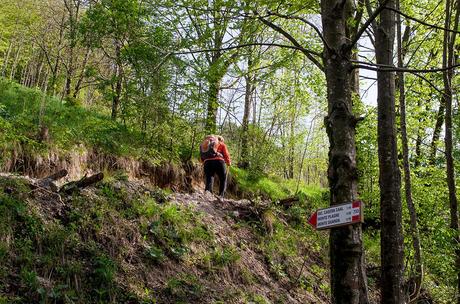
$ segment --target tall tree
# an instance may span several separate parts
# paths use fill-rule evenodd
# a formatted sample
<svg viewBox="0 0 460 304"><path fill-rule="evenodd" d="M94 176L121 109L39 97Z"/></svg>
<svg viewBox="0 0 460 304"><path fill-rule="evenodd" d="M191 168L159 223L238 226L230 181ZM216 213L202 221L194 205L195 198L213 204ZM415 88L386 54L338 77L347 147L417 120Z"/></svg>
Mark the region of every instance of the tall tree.
<svg viewBox="0 0 460 304"><path fill-rule="evenodd" d="M352 1L322 0L321 5L321 11L324 39L324 60L327 85L328 115L325 119L326 128L330 142L328 175L329 185L331 193L330 204L334 205L358 199L355 136L355 127L357 120L352 113L352 87L351 80L353 71L350 67L351 51L354 46L349 44L350 37L348 35L350 29L348 22L352 17ZM355 225L332 229L330 235L331 282L332 296L332 303L368 303L367 294L367 286L363 261L362 231L360 225Z"/></svg>
<svg viewBox="0 0 460 304"><path fill-rule="evenodd" d="M110 96L112 97L111 116L113 120L117 119L122 97L123 85L125 78L125 71L124 66L126 60L123 53L132 39L139 35L144 21L145 11L141 3L137 0L101 0L95 2L90 6L82 23L83 32L86 39L85 44L90 47L100 49L111 64L111 77L105 81L109 83L111 89Z"/></svg>
<svg viewBox="0 0 460 304"><path fill-rule="evenodd" d="M449 195L450 213L450 227L454 233L454 238L453 243L455 247L455 255L456 253L455 263L457 275L457 303L460 303L460 249L458 245L460 241L459 232L458 203L456 194L455 175L455 168L453 158L452 118L452 101L453 97L452 82L454 74L451 67L455 64L454 47L455 49L456 32L451 32L449 28L458 29L460 10L460 1L454 1L446 0L446 4L445 8L446 14L444 26L444 36L442 62L444 70L443 75L444 92L443 99L445 106L445 149L447 182ZM451 20L454 15L454 21Z"/></svg>
<svg viewBox="0 0 460 304"><path fill-rule="evenodd" d="M351 62L352 51L367 25L356 31L352 30L352 22L356 8L353 1L323 0L320 5L321 10L322 32L312 23L301 17L296 17L295 12L282 15L276 12L271 14L288 19L296 19L313 28L321 37L323 44L322 60L324 67L317 59L318 53L304 48L294 36L280 26L265 18L259 17L262 22L282 35L325 73L327 86L328 116L324 119L329 140L329 152L328 175L331 206L360 199L357 192L357 179L355 133L355 127L359 120L353 115L352 90L353 86L351 82L355 73ZM362 241L362 228L360 224L355 225L332 229L330 234L331 284L333 303L368 303L367 286L364 263L364 253Z"/></svg>
<svg viewBox="0 0 460 304"><path fill-rule="evenodd" d="M417 217L412 194L411 170L410 167L406 116L405 83L404 72L399 71L397 74L397 87L399 91L400 117L400 127L403 155L404 183L406 204L410 215L410 231L414 253L414 259L415 269L413 277L415 285L413 291L408 289L408 298L409 302L413 302L418 298L420 293L423 275L423 267L421 253L420 237L417 225ZM397 18L397 58L399 68L404 68L404 56L406 52L406 48L410 32L410 27L407 23L403 37L401 27L402 27L400 15L398 13ZM397 9L400 10L400 1L397 0Z"/></svg>
<svg viewBox="0 0 460 304"><path fill-rule="evenodd" d="M196 0L184 4L185 9L191 25L187 34L188 38L194 40L194 43L209 50L205 54L206 70L206 80L208 84L207 95L205 129L207 133L215 133L217 129L217 117L219 106L219 97L221 90L222 81L230 66L234 61L238 54L238 50L226 51L225 47L236 39L230 38L235 34L229 34L229 28L233 20L234 0L215 0L203 2L202 0ZM200 9L203 5L206 9Z"/></svg>
<svg viewBox="0 0 460 304"><path fill-rule="evenodd" d="M381 290L381 303L390 303L397 304L405 302L402 290L403 268L403 242L401 197L400 193L401 183L400 172L398 164L395 112L395 89L394 72L380 69L377 73L378 85L378 144L379 166L380 202L381 232L381 277L382 281ZM375 51L377 64L384 66L393 66L393 55L395 27L395 18L393 10L385 9L380 14L380 21L375 23ZM391 0L386 3L387 8L395 8L395 0ZM380 5L385 1L379 0Z"/></svg>

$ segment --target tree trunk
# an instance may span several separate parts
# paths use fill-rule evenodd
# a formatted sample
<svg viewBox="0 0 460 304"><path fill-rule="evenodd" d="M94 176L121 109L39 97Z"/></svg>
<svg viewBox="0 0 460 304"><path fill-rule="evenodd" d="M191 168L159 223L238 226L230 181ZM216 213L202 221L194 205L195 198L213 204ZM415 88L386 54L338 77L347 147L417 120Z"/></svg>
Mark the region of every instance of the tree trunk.
<svg viewBox="0 0 460 304"><path fill-rule="evenodd" d="M459 231L458 204L456 195L455 174L455 169L453 159L452 117L452 89L453 69L448 69L443 72L444 95L445 109L445 148L446 168L447 182L449 193L450 215L450 227L454 232L453 245L455 249L456 258L455 263L457 274L457 303L460 303L460 251L458 248L458 244L460 240L458 233ZM450 0L446 0L446 13L443 49L443 68L446 68L454 64L454 51L456 32L450 33L446 30L451 28L451 15L452 17L451 8L452 3ZM458 29L460 7L460 2L456 1L455 18L453 28Z"/></svg>
<svg viewBox="0 0 460 304"><path fill-rule="evenodd" d="M402 291L403 267L403 248L401 200L400 191L401 186L400 173L398 165L397 144L395 122L395 89L394 72L378 71L377 75L378 83L378 143L380 198L381 228L381 304L389 303L396 304L405 302ZM377 64L393 66L393 55L395 20L394 13L389 10L383 10L380 15L380 22L376 25L375 38L376 47L375 48ZM394 0L389 0L386 7L395 8Z"/></svg>
<svg viewBox="0 0 460 304"><path fill-rule="evenodd" d="M44 64L43 63L44 58L43 57L43 52L40 52L39 61L37 68L36 67L36 72L34 76L34 81L33 86L38 87L39 89L40 85L40 81L42 74Z"/></svg>
<svg viewBox="0 0 460 304"><path fill-rule="evenodd" d="M437 147L441 132L441 129L444 122L445 102L445 97L443 96L442 95L441 99L436 117L436 121L432 139L430 146L430 151L429 162L432 166L435 162L436 158Z"/></svg>
<svg viewBox="0 0 460 304"><path fill-rule="evenodd" d="M425 132L423 127L421 127L421 124L422 120L420 117L418 121L417 136L415 144L415 155L414 168L418 168L420 166L421 156L422 158L421 153L422 137L424 132ZM421 106L421 102L422 102L420 98L418 98L417 103L417 107L420 108Z"/></svg>
<svg viewBox="0 0 460 304"><path fill-rule="evenodd" d="M30 67L31 64L30 61L22 68L20 79L19 78L19 83L25 86L27 85L28 75L28 71Z"/></svg>
<svg viewBox="0 0 460 304"><path fill-rule="evenodd" d="M13 80L15 76L16 72L16 70L20 54L22 46L22 41L21 41L16 52L15 57L12 68L10 74L10 80Z"/></svg>
<svg viewBox="0 0 460 304"><path fill-rule="evenodd" d="M417 225L417 217L415 208L412 197L411 186L411 175L409 159L409 152L407 135L406 120L405 84L403 72L397 72L397 86L399 90L400 116L401 142L402 140L405 193L406 202L410 217L410 230L414 254L415 273L413 275L414 284L413 291L409 290L407 295L410 303L414 301L419 297L423 275L423 267L421 253L420 237ZM407 43L409 35L403 35L408 38L403 41L401 33L401 19L399 13L397 16L397 21L398 67L403 68L403 54L405 54L405 50L403 49ZM400 10L400 3L399 0L397 2L397 9ZM409 29L408 24L405 30Z"/></svg>
<svg viewBox="0 0 460 304"><path fill-rule="evenodd" d="M116 47L115 45L116 51L116 66L115 70L116 82L114 86L112 83L112 89L114 90L114 94L112 100L112 109L111 116L112 120L116 120L121 97L122 87L123 73L121 59L121 43L120 41L116 41Z"/></svg>
<svg viewBox="0 0 460 304"><path fill-rule="evenodd" d="M65 96L70 98L72 87L72 81L74 76L75 70L75 51L77 43L78 25L79 13L81 1L74 1L64 0L64 4L66 9L68 13L69 37L69 45L68 50L69 54L68 58L68 62L66 66L66 75Z"/></svg>
<svg viewBox="0 0 460 304"><path fill-rule="evenodd" d="M244 112L242 120L242 127L241 150L241 159L239 167L246 168L249 166L249 118L252 104L254 88L253 82L254 76L252 71L253 61L251 57L252 55L252 51L248 56L248 62L247 75L245 78L246 84L245 91L245 95ZM252 114L255 116L255 113Z"/></svg>
<svg viewBox="0 0 460 304"><path fill-rule="evenodd" d="M221 79L220 79L214 75L210 76L208 91L208 96L207 113L205 129L208 134L214 134L217 129L217 122L218 102L218 98L220 90L220 83Z"/></svg>
<svg viewBox="0 0 460 304"><path fill-rule="evenodd" d="M74 89L73 96L73 98L77 98L77 96L81 88L82 83L85 75L85 71L86 67L90 54L90 48L87 48L85 55L85 57L82 65L80 74Z"/></svg>
<svg viewBox="0 0 460 304"><path fill-rule="evenodd" d="M295 143L295 134L296 114L296 110L291 117L288 144L288 178L293 180L294 176L294 163Z"/></svg>
<svg viewBox="0 0 460 304"><path fill-rule="evenodd" d="M346 33L347 23L350 17L350 11L344 7L353 7L349 1L327 0L321 0L321 12L324 37L326 42L324 53L324 60L327 85L328 115L325 119L326 130L330 139L328 176L330 191L330 204L333 205L358 200L357 187L357 178L355 136L356 119L352 113L351 85L350 81L352 70L350 66L351 50L346 47L348 40ZM331 229L330 236L331 281L332 303L368 303L366 278L364 274L362 236L362 230L361 223L343 227Z"/></svg>
<svg viewBox="0 0 460 304"><path fill-rule="evenodd" d="M7 51L5 55L5 58L3 63L1 72L1 76L4 77L5 75L9 60L9 57L11 53L13 42L12 44L12 40L10 40Z"/></svg>

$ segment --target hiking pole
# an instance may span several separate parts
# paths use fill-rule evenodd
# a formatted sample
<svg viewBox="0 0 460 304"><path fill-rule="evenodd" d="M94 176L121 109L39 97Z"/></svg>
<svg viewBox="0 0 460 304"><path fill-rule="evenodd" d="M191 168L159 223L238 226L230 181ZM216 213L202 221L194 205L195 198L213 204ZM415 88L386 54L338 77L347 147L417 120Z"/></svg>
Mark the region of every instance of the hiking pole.
<svg viewBox="0 0 460 304"><path fill-rule="evenodd" d="M225 182L225 188L224 193L222 197L222 199L225 194L226 189L228 184L228 176L230 168L230 165L228 165L228 167L226 171Z"/></svg>

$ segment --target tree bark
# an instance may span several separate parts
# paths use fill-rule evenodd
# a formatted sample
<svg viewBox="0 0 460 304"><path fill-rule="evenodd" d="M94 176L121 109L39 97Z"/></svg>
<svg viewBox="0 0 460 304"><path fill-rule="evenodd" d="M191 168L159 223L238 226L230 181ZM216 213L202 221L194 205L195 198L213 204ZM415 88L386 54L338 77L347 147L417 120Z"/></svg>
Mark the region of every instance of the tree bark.
<svg viewBox="0 0 460 304"><path fill-rule="evenodd" d="M351 78L352 69L350 65L351 51L347 46L349 37L346 36L347 22L352 14L347 8L352 7L351 1L321 0L321 12L324 37L327 44L324 48L324 62L327 85L328 115L325 119L326 130L329 138L329 157L328 176L330 191L330 204L334 205L352 201L358 199L357 188L357 178L355 136L355 127L357 119L352 115ZM330 236L331 281L332 303L368 303L367 294L367 286L363 262L362 230L361 223L343 227L331 229Z"/></svg>
<svg viewBox="0 0 460 304"><path fill-rule="evenodd" d="M379 71L377 75L378 83L378 143L380 198L381 230L381 303L399 304L404 302L402 290L403 268L403 247L401 197L400 192L401 184L400 171L398 165L397 144L395 122L395 81L393 72ZM380 15L380 22L376 24L375 33L375 44L376 60L378 64L393 66L393 54L395 23L394 13L389 10L383 10ZM395 8L395 0L389 0L386 7Z"/></svg>
<svg viewBox="0 0 460 304"><path fill-rule="evenodd" d="M450 217L450 227L454 232L453 244L456 256L455 263L457 274L457 303L460 303L460 250L457 248L460 240L459 235L458 203L456 194L455 173L455 169L453 159L452 117L452 80L454 75L453 69L448 69L443 72L444 95L445 109L445 148L446 168L447 182L449 193ZM451 28L451 19L453 11L455 10L455 18L453 28L457 29L459 24L460 2L457 0L455 9L451 9L452 1L446 0L446 17L444 26L446 30L444 32L443 53L443 60L442 64L444 68L451 66L455 63L454 51L456 32L450 34L447 30Z"/></svg>
<svg viewBox="0 0 460 304"><path fill-rule="evenodd" d="M404 177L405 189L405 195L407 207L410 215L410 230L414 254L415 273L413 274L414 284L415 285L413 291L409 290L407 295L410 303L418 299L420 293L423 275L423 267L421 253L420 237L417 225L417 217L415 208L412 197L411 184L411 173L409 159L409 152L407 135L406 120L405 84L403 72L397 72L397 86L399 90L400 116L401 142L402 140L403 158ZM405 51L403 46L407 44L409 35L404 35L404 41L401 32L401 19L399 13L397 16L397 33L398 67L403 68L404 66L403 62ZM400 10L400 3L399 0L397 2L397 9ZM407 24L406 31L409 27Z"/></svg>

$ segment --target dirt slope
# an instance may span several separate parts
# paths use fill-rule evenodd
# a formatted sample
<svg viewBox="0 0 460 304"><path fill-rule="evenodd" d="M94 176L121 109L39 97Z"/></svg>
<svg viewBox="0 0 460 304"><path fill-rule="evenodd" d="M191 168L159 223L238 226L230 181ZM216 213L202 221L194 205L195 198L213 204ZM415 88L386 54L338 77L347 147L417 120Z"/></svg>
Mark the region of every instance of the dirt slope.
<svg viewBox="0 0 460 304"><path fill-rule="evenodd" d="M0 227L0 255L2 262L0 268L0 303L158 303L328 303L327 267L323 258L326 250L319 244L313 244L313 233L299 222L295 212L281 209L268 202L241 200L218 200L212 195L203 192L166 194L139 181L107 179L93 187L68 195L37 187L35 179L2 174L0 178Z"/></svg>

